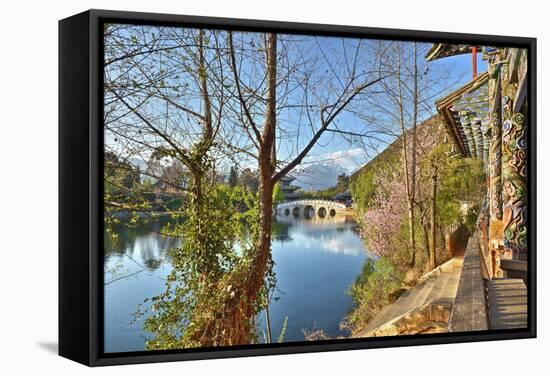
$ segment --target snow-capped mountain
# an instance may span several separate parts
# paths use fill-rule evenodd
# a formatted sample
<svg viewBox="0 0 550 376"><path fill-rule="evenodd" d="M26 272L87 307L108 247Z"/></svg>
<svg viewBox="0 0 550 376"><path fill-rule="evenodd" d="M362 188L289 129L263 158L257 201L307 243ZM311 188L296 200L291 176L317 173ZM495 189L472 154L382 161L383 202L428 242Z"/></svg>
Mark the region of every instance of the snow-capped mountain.
<svg viewBox="0 0 550 376"><path fill-rule="evenodd" d="M345 174L350 175L368 161L363 149L357 148L345 151L341 151L316 155L305 158L304 162L296 168L290 173L297 179L292 183L301 187L305 190L320 190L332 187L336 185L338 175L345 173Z"/></svg>

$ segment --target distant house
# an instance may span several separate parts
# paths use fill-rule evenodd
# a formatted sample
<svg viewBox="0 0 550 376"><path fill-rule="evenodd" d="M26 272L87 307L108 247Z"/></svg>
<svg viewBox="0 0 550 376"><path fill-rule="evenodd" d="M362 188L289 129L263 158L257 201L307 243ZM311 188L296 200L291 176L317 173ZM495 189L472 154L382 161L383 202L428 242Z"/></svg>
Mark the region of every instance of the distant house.
<svg viewBox="0 0 550 376"><path fill-rule="evenodd" d="M284 195L284 200L286 201L290 201L298 199L300 196L296 191L301 188L299 187L291 184L295 179L295 178L289 175L285 175L287 176L282 177L280 181L281 185L281 189Z"/></svg>
<svg viewBox="0 0 550 376"><path fill-rule="evenodd" d="M346 191L335 195L332 200L342 203L346 205L346 207L351 207L353 202L351 190L347 190Z"/></svg>

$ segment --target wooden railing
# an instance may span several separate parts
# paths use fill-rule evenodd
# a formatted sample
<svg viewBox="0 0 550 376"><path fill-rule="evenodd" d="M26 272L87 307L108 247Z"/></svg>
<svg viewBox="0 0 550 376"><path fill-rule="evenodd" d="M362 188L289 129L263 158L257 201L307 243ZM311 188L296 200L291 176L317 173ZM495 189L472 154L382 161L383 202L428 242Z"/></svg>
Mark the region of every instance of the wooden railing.
<svg viewBox="0 0 550 376"><path fill-rule="evenodd" d="M528 277L527 279L528 271L528 265L526 261L510 259L500 259L500 269L502 269L504 273L507 278L513 278L522 279L526 286L528 284Z"/></svg>
<svg viewBox="0 0 550 376"><path fill-rule="evenodd" d="M458 332L487 330L488 326L487 311L485 289L485 282L483 276L483 269L482 265L485 264L481 253L480 244L480 232L476 231L469 239L464 257L463 268L459 282L457 293L449 322L449 332Z"/></svg>
<svg viewBox="0 0 550 376"><path fill-rule="evenodd" d="M489 224L482 206L478 222L477 229L469 239L464 258L463 267L448 327L449 332L458 332L513 328L526 327L527 323L527 291L526 286L527 262L503 257L503 246L497 243L491 244L488 228Z"/></svg>

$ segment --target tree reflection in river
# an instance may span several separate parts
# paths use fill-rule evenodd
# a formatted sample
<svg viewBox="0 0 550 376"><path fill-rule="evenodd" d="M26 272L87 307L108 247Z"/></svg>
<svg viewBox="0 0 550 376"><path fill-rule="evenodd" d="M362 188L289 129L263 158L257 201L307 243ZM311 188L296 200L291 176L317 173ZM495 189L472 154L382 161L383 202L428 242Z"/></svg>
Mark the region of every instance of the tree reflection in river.
<svg viewBox="0 0 550 376"><path fill-rule="evenodd" d="M104 264L108 266L111 262L111 258L121 258L126 257L131 259L142 265L150 271L156 270L167 256L169 249L177 247L181 243L181 239L176 237L165 236L161 234L161 230L168 219L158 219L153 222L148 223L142 226L132 227L118 226L115 230L117 236L114 240L106 231L104 235ZM105 273L109 273L108 268ZM136 258L141 261L137 262Z"/></svg>
<svg viewBox="0 0 550 376"><path fill-rule="evenodd" d="M284 341L304 341L303 330L322 329L331 337L346 335L339 327L339 323L352 307L352 302L346 291L360 272L366 257L365 247L356 230L356 223L350 217L339 216L329 219L298 219L277 217L273 224L272 250L277 278L277 300L270 303L272 337L277 338L281 332L284 320L288 317ZM105 286L105 351L132 351L143 350L150 335L142 330L143 318L135 319L134 315L139 304L163 291L166 278L172 268L168 250L180 244L180 239L164 236L158 233L163 223L152 223L149 228L119 230L116 243L106 239L105 246L105 282L115 281ZM265 327L262 313L259 317L260 333Z"/></svg>

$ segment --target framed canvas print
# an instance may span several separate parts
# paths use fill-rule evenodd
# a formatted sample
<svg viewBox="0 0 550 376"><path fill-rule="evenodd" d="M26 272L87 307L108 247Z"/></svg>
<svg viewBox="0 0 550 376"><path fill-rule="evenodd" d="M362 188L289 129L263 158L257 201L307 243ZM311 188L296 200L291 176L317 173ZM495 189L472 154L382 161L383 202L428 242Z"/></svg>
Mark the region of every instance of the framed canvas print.
<svg viewBox="0 0 550 376"><path fill-rule="evenodd" d="M529 38L337 26L93 10L64 19L59 24L59 133L60 141L59 354L90 366L132 363L525 338L536 336L535 151L536 40Z"/></svg>

